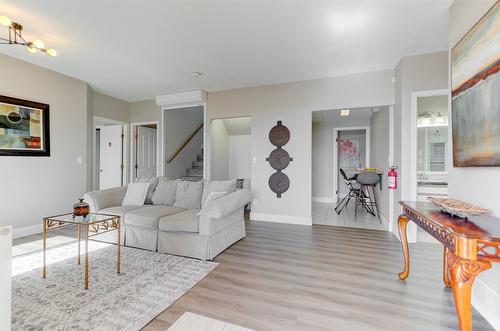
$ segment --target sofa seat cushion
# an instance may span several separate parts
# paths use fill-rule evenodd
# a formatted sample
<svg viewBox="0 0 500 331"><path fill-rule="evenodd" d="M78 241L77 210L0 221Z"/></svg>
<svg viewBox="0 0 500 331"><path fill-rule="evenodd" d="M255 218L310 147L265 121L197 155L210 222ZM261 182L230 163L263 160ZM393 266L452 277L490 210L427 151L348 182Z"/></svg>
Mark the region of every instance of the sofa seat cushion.
<svg viewBox="0 0 500 331"><path fill-rule="evenodd" d="M125 220L125 224L127 225L145 228L157 230L159 221L162 217L174 214L179 213L186 209L170 206L148 206L132 210L126 214Z"/></svg>
<svg viewBox="0 0 500 331"><path fill-rule="evenodd" d="M143 206L123 205L125 206L118 206L106 208L97 211L98 213L116 215L122 217L122 223L125 215L125 214L131 211L136 209L143 208Z"/></svg>
<svg viewBox="0 0 500 331"><path fill-rule="evenodd" d="M199 233L199 218L198 214L200 210L198 209L190 209L179 213L167 216L161 218L159 222L159 231L176 232L182 232Z"/></svg>

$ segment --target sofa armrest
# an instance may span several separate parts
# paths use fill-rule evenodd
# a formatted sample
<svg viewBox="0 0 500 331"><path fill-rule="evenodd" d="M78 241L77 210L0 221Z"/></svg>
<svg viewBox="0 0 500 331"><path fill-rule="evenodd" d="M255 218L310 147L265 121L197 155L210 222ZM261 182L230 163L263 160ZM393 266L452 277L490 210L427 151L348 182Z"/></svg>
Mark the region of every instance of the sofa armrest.
<svg viewBox="0 0 500 331"><path fill-rule="evenodd" d="M208 218L218 219L222 218L243 207L252 200L251 191L244 189L241 190L238 190L214 201L202 209L201 216Z"/></svg>
<svg viewBox="0 0 500 331"><path fill-rule="evenodd" d="M90 212L96 212L103 209L116 206L121 206L127 190L127 186L119 187L101 190L92 191L87 193L83 196L84 201L90 205Z"/></svg>
<svg viewBox="0 0 500 331"><path fill-rule="evenodd" d="M249 190L239 190L229 194L221 198L216 200L202 209L200 217L199 230L199 235L211 235L232 224L238 222L243 222L243 209L246 204L251 201L252 196Z"/></svg>

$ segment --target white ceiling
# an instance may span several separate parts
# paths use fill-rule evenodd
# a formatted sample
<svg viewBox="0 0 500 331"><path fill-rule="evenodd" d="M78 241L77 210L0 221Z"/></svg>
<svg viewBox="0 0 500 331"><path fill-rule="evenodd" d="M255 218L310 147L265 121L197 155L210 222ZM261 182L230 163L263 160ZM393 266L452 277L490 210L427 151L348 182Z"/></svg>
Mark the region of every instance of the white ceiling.
<svg viewBox="0 0 500 331"><path fill-rule="evenodd" d="M25 26L25 36L41 39L60 53L54 58L41 54L30 54L20 47L0 45L0 52L22 59L89 82L95 90L129 101L143 100L174 91L202 88L211 91L232 88L318 78L393 68L402 56L443 50L447 49L448 8L452 0L171 0L167 1L155 0L50 0L0 0L0 13ZM203 72L200 78L191 77L193 71ZM0 34L6 29L0 25Z"/></svg>

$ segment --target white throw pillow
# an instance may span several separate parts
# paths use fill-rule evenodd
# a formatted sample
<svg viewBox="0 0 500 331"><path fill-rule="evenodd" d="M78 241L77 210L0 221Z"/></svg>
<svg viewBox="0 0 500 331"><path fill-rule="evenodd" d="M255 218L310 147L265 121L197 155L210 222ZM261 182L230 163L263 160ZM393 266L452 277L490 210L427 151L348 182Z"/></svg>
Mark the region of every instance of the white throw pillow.
<svg viewBox="0 0 500 331"><path fill-rule="evenodd" d="M200 216L203 209L204 208L212 202L228 194L228 192L211 192L208 196L203 205L202 210L200 210L200 212L195 215Z"/></svg>
<svg viewBox="0 0 500 331"><path fill-rule="evenodd" d="M122 202L122 205L140 206L144 205L150 183L131 183L128 184L126 193L124 198Z"/></svg>
<svg viewBox="0 0 500 331"><path fill-rule="evenodd" d="M157 186L159 179L159 177L151 176L145 176L138 178L134 181L137 183L150 183L146 197L145 203L148 204L152 204L152 200L151 199Z"/></svg>

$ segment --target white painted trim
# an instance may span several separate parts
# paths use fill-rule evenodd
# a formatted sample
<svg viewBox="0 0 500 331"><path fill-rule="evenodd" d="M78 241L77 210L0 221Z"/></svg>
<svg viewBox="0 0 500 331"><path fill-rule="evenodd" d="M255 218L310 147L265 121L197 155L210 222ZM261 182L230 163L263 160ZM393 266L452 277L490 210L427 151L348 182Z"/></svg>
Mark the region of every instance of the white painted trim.
<svg viewBox="0 0 500 331"><path fill-rule="evenodd" d="M268 214L260 213L256 213L250 212L250 219L253 221L259 221L279 223L293 224L304 225L312 225L312 217L301 217L285 215Z"/></svg>
<svg viewBox="0 0 500 331"><path fill-rule="evenodd" d="M319 203L334 203L334 200L330 197L312 197L312 202Z"/></svg>
<svg viewBox="0 0 500 331"><path fill-rule="evenodd" d="M186 91L174 93L158 96L156 98L156 104L162 108L162 110L167 109L173 109L190 107L195 106L203 106L206 102L207 96L207 92L203 90L199 89L198 90Z"/></svg>
<svg viewBox="0 0 500 331"><path fill-rule="evenodd" d="M97 167L96 145L97 139L96 137L97 135L96 131L97 127L96 122L99 121L115 125L122 125L124 137L123 142L123 163L124 167L123 176L123 183L127 185L128 173L128 168L129 160L127 151L128 147L129 123L99 116L93 116L93 122L92 145L92 163L91 186L92 190L98 190L97 184L97 180L95 179Z"/></svg>
<svg viewBox="0 0 500 331"><path fill-rule="evenodd" d="M13 228L12 232L12 236L14 240L15 239L23 237L42 233L42 225L40 221L40 224L37 224L24 227L17 228Z"/></svg>
<svg viewBox="0 0 500 331"><path fill-rule="evenodd" d="M389 108L389 147L388 166L390 167L394 165L394 111L394 107L392 104ZM389 223L388 221L389 227L389 231L392 232L394 216L394 190L390 189L389 192Z"/></svg>
<svg viewBox="0 0 500 331"><path fill-rule="evenodd" d="M478 311L495 330L500 330L500 314L497 313L500 311L500 295L496 292L480 278L476 278L473 288L472 292L472 304L474 308Z"/></svg>
<svg viewBox="0 0 500 331"><path fill-rule="evenodd" d="M338 131L365 130L366 134L365 140L366 144L365 151L365 166L367 169L370 165L370 147L371 149L370 142L370 126L361 126L357 127L334 127L333 137L334 141L333 142L333 198L332 196L333 201L338 201L338 197L337 192L338 184L337 180L338 176L338 145L336 140L338 137Z"/></svg>
<svg viewBox="0 0 500 331"><path fill-rule="evenodd" d="M144 121L140 122L134 122L130 123L130 159L131 161L129 166L130 170L130 182L134 181L133 175L134 177L134 151L135 153L134 145L134 129L136 126L147 125L156 125L157 129L157 143L156 141L157 149L157 159L156 172L157 176L161 176L163 173L163 161L161 152L163 148L163 139L159 139L160 135L158 133L159 129L161 132L161 136L163 136L163 129L160 125L159 121Z"/></svg>
<svg viewBox="0 0 500 331"><path fill-rule="evenodd" d="M417 106L417 102L419 97L425 97L445 95L448 96L450 91L447 89L439 89L435 90L430 90L411 92L411 102L410 125L410 201L417 201L417 143L418 139L417 120L417 113L418 111Z"/></svg>

